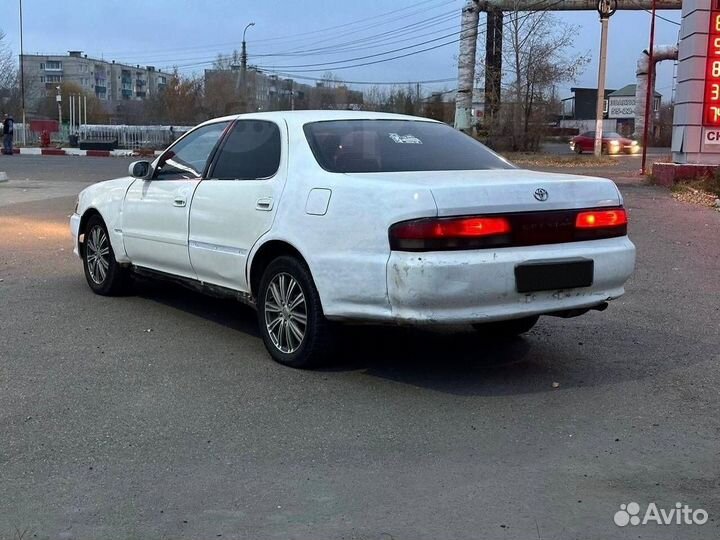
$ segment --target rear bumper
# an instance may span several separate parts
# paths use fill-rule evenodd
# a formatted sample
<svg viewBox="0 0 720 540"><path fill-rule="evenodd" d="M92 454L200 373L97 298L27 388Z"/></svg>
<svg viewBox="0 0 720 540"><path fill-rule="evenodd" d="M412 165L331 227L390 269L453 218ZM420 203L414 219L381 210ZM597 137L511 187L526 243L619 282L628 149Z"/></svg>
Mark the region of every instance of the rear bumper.
<svg viewBox="0 0 720 540"><path fill-rule="evenodd" d="M621 296L624 292L624 285L634 269L635 247L627 237L575 243L489 250L420 253L392 252L388 266L388 290L392 319L400 323L423 324L463 324L517 318L566 310L589 308ZM594 278L592 286L575 289L522 293L516 291L514 271L516 264L534 260L566 259L582 257L594 260Z"/></svg>

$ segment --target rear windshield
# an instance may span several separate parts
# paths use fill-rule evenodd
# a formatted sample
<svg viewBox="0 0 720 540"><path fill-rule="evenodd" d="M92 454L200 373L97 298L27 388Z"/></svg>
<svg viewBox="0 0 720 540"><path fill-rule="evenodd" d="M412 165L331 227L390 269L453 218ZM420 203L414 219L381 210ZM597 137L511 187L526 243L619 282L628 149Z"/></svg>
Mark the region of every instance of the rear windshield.
<svg viewBox="0 0 720 540"><path fill-rule="evenodd" d="M340 120L315 122L304 125L306 136L316 160L327 171L341 173L466 170L509 169L515 167L471 137L444 124L432 122L407 120Z"/></svg>

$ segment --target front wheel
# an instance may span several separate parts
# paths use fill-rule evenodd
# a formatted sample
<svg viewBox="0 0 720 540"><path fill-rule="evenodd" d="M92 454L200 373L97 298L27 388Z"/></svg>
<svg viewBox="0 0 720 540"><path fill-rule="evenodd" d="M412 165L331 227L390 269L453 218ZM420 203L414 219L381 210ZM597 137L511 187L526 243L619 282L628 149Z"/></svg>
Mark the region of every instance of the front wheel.
<svg viewBox="0 0 720 540"><path fill-rule="evenodd" d="M474 324L472 325L475 330L489 337L495 337L506 338L516 336L528 332L538 322L539 316L532 316L523 318L504 321L498 321L486 323Z"/></svg>
<svg viewBox="0 0 720 540"><path fill-rule="evenodd" d="M105 223L98 214L90 218L85 229L84 237L83 260L84 271L88 285L96 294L110 296L122 294L127 289L129 278L129 273L127 269L120 266L116 261Z"/></svg>
<svg viewBox="0 0 720 540"><path fill-rule="evenodd" d="M264 343L272 358L282 364L297 368L307 368L314 367L326 360L332 348L333 337L330 324L324 316L319 296L308 267L296 258L282 255L271 262L263 273L257 296L258 320Z"/></svg>

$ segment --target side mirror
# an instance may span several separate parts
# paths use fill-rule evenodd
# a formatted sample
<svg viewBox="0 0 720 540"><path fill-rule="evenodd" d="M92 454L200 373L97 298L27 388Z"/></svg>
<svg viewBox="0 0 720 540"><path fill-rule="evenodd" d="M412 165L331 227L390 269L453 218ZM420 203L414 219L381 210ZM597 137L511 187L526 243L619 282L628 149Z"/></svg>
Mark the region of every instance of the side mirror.
<svg viewBox="0 0 720 540"><path fill-rule="evenodd" d="M135 161L130 164L128 170L129 175L135 178L142 179L147 179L150 175L151 170L151 166L150 162L143 160Z"/></svg>

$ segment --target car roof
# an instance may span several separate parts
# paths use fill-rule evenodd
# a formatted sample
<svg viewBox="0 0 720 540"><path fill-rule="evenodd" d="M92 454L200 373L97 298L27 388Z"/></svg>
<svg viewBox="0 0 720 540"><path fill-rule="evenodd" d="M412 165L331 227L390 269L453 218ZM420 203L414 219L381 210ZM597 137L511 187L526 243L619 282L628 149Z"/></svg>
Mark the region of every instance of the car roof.
<svg viewBox="0 0 720 540"><path fill-rule="evenodd" d="M290 124L300 125L311 122L334 120L400 120L423 121L439 123L435 120L428 118L401 114L366 111L342 110L299 110L297 111L281 111L246 113L226 116L212 119L202 123L209 123L239 119L260 119L277 121L284 120Z"/></svg>

